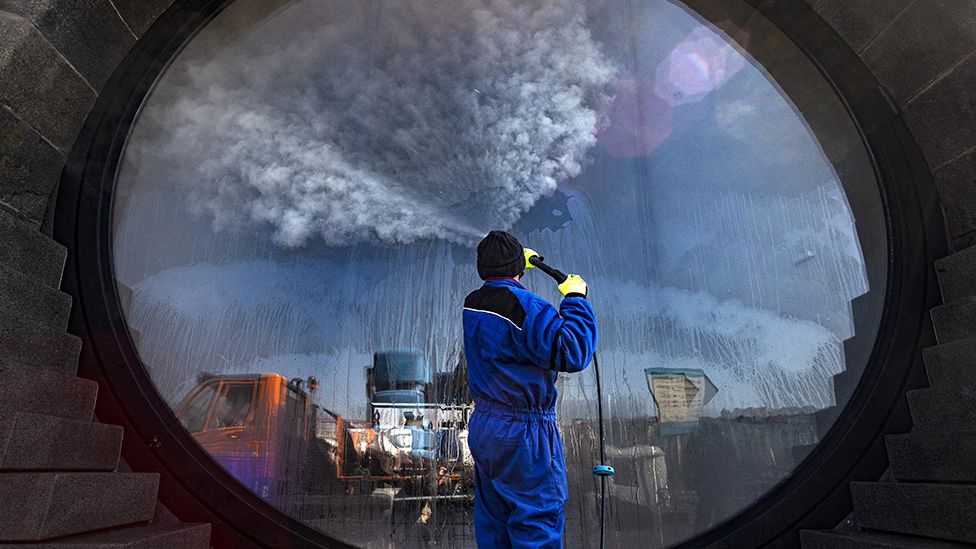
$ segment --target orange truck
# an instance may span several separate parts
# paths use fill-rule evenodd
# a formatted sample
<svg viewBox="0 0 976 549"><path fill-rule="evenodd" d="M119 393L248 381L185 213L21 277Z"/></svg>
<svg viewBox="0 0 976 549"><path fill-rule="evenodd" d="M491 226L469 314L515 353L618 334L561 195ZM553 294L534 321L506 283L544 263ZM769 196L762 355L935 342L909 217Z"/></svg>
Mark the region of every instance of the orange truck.
<svg viewBox="0 0 976 549"><path fill-rule="evenodd" d="M316 378L290 380L276 373L218 375L200 374L197 385L177 407L177 416L197 441L222 466L257 494L283 509L302 495L331 493L366 494L378 489L396 491L403 500L469 499L474 465L467 447L467 420L473 406L458 387L467 383L458 373L434 375L418 349L378 351L374 355L373 366L366 369L366 395L370 419L349 419L313 403L313 393L318 386Z"/></svg>
<svg viewBox="0 0 976 549"><path fill-rule="evenodd" d="M289 380L276 373L216 375L200 374L198 384L177 407L177 415L183 425L210 455L241 482L263 498L275 504L284 505L301 490L302 469L306 462L309 443L309 432L313 418L311 394L319 385L315 378Z"/></svg>

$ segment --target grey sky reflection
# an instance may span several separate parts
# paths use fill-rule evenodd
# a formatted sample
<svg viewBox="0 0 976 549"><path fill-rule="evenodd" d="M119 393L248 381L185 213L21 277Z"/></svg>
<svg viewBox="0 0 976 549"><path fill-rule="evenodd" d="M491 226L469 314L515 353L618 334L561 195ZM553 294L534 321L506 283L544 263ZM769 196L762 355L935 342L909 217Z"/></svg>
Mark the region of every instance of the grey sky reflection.
<svg viewBox="0 0 976 549"><path fill-rule="evenodd" d="M409 96L386 98L396 85L337 90L355 109L321 109L322 90L352 85L371 73L359 66L367 52L394 65L393 49L369 49L366 30L376 27L394 45L411 37L391 18L346 13L324 36L315 28L339 13L331 4L298 3L234 42L234 48L201 67L192 44L170 70L148 103L131 138L121 175L115 253L118 279L136 290L128 321L142 334L141 352L164 396L180 399L198 371L276 371L289 377L316 375L324 382L317 398L344 415L363 415L362 371L376 348L420 346L439 370L454 367L460 350L459 303L478 282L462 225L513 224L520 238L562 268L581 273L589 281L601 324L601 350L611 415L650 416L654 409L641 371L650 366L704 368L720 388L707 413L739 407L828 406L834 402L830 376L845 368L840 342L851 335L848 302L867 290L861 256L843 190L804 123L761 72L718 36L670 2L659 0L624 9L614 1L593 5L584 20L573 3L553 2L538 24L571 21L530 54L556 66L578 62L568 76L552 69L539 76L547 86L589 89L569 101L562 129L547 133L530 124L522 155L541 147L549 156L516 163L487 179L515 186L477 188L453 182L491 164L477 147L500 140L494 135L459 134L458 110L472 100L505 103L512 120L536 115L511 102L521 88L479 99L486 81L504 82L535 69L514 50L472 70L476 54L461 54L431 63L418 110L400 121L411 130L436 136L440 147L457 143L463 161L445 160L438 151L413 148L384 131L380 120L351 117L374 104L380 114L409 107ZM565 381L561 409L566 416L591 416L588 374ZM345 190L341 197L288 186L297 178L311 181L306 168ZM328 213L309 231L284 211L318 202ZM322 56L323 44L302 42L303 30L350 46ZM528 286L557 300L551 282L530 272ZM262 154L294 141L295 153L270 162ZM461 39L415 12L409 20L429 22L445 41ZM441 87L479 92L440 101ZM407 49L404 70L423 58L424 48ZM429 112L450 122L440 129L422 126ZM386 164L369 163L386 151L394 157ZM308 149L309 135L330 139ZM532 18L518 39L533 36ZM273 107L283 101L293 109L281 113Z"/></svg>

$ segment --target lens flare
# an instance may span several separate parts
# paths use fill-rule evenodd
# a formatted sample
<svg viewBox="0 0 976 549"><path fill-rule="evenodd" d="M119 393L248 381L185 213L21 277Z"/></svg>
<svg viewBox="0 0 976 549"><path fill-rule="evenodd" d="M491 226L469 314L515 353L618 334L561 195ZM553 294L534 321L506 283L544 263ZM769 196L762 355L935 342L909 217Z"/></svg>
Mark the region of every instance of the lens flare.
<svg viewBox="0 0 976 549"><path fill-rule="evenodd" d="M718 35L704 28L694 30L687 38L676 46L668 57L658 66L655 90L656 95L672 106L676 106L700 101L711 92L721 87L745 66L746 61L732 46Z"/></svg>

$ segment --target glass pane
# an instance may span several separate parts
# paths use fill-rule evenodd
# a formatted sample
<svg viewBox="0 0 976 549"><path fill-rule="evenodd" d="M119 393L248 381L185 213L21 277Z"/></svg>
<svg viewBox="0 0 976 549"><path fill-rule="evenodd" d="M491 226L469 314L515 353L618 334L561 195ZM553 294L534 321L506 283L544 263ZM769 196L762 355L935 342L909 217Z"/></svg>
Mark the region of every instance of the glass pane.
<svg viewBox="0 0 976 549"><path fill-rule="evenodd" d="M609 547L668 547L701 534L738 514L794 473L844 406L868 358L881 312L887 249L883 211L871 163L853 123L820 72L774 27L736 2L714 2L707 22L679 2L536 0L514 3L475 0L367 2L237 0L191 41L158 81L129 137L117 181L113 251L116 280L134 292L125 314L160 395L175 408L200 386L200 373L230 388L211 415L211 427L240 425L250 404L255 426L235 439L203 433L197 441L244 484L281 510L328 534L362 547L472 547L473 462L467 443L472 404L462 341L461 310L464 297L481 284L475 269L475 244L491 228L507 229L554 266L585 277L597 316L608 461L618 470L608 490ZM598 457L595 369L580 373L559 376L557 412L567 463L566 547L596 546L599 485L590 472ZM555 305L562 298L551 280L535 269L522 282ZM183 413L189 431L201 429L207 412Z"/></svg>
<svg viewBox="0 0 976 549"><path fill-rule="evenodd" d="M208 425L208 429L218 429L244 426L250 410L255 385L247 384L223 384L220 395L216 402Z"/></svg>
<svg viewBox="0 0 976 549"><path fill-rule="evenodd" d="M211 384L203 387L193 398L183 413L180 418L182 424L190 433L195 433L203 431L204 426L209 408L216 390L216 384Z"/></svg>

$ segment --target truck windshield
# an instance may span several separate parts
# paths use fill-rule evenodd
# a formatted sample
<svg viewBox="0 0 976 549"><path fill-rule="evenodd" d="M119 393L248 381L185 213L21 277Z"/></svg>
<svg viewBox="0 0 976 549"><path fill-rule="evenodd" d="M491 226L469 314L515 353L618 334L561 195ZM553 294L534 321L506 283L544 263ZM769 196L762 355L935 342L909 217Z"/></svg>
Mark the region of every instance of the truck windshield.
<svg viewBox="0 0 976 549"><path fill-rule="evenodd" d="M254 385L250 383L223 384L221 394L215 406L207 428L214 429L240 427L244 426L250 410L254 389Z"/></svg>
<svg viewBox="0 0 976 549"><path fill-rule="evenodd" d="M216 384L210 384L203 387L200 391L193 399L185 411L180 419L182 424L189 432L194 433L202 431L205 423L207 411L216 391Z"/></svg>

